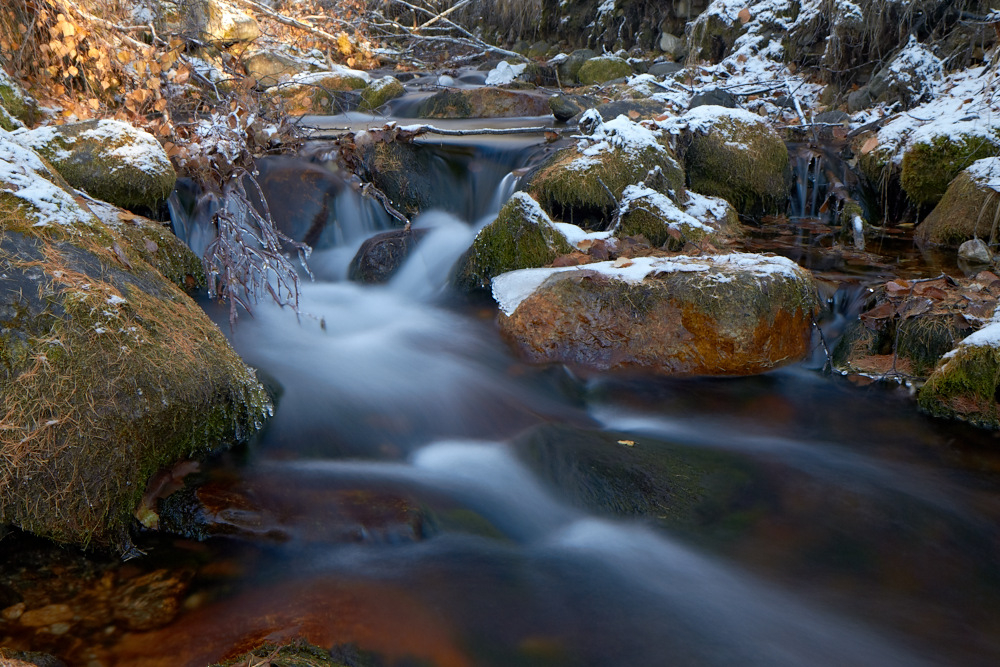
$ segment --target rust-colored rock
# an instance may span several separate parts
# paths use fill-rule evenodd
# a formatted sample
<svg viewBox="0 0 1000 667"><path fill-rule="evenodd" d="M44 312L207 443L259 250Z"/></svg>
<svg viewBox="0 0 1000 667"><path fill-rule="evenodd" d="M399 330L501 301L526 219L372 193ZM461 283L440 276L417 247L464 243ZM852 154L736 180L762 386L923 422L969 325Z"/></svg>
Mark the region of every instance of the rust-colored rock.
<svg viewBox="0 0 1000 667"><path fill-rule="evenodd" d="M681 375L745 375L759 373L802 359L808 353L817 301L811 276L787 259L750 254L734 254L714 257L640 258L593 264L577 268L536 270L506 274L494 280L494 295L501 305L500 326L503 335L526 359L537 362L559 362L594 370L631 369Z"/></svg>

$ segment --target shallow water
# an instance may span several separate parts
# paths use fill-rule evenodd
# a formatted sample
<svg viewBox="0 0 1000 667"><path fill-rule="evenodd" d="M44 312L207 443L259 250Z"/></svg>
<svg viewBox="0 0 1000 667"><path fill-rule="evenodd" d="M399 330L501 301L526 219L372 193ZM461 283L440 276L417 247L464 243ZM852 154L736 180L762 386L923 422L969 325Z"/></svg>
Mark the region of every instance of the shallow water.
<svg viewBox="0 0 1000 667"><path fill-rule="evenodd" d="M165 628L108 632L98 652L102 664L201 666L261 640L303 636L326 647L348 644L381 654L390 664L631 666L692 665L990 665L1000 660L1000 499L995 435L920 416L905 388L857 385L823 373L822 352L802 364L755 378L665 379L617 375L578 376L561 367L532 367L515 360L496 332L492 305L458 299L447 286L451 266L517 183L506 174L532 158L524 140L459 153L462 164L490 164L474 173L480 195L414 221L433 230L390 285L362 286L344 281L347 263L363 239L386 223L340 224L334 243L311 258L317 282L303 284L301 314L262 303L230 331L225 310L205 304L236 347L278 393L276 415L249 449L217 459L205 474L217 484L252 488L254 507L220 513L235 534L206 542L150 537L145 568L162 564L191 573L181 613ZM850 291L902 269L933 274L939 267L878 249L817 266L843 306L828 318L830 336L852 313ZM750 241L802 259L830 256L811 246L808 223L782 222L802 237L765 230ZM34 642L86 664L68 640ZM343 218L361 206L346 200L337 209Z"/></svg>

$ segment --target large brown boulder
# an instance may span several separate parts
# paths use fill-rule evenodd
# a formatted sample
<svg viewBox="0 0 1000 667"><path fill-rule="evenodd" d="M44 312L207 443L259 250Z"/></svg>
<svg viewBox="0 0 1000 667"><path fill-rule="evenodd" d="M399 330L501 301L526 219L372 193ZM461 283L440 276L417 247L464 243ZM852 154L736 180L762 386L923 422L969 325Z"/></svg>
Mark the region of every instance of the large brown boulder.
<svg viewBox="0 0 1000 667"><path fill-rule="evenodd" d="M546 116L550 114L548 95L522 91L509 90L489 86L471 89L448 89L438 92L421 105L418 116L425 118L492 118Z"/></svg>
<svg viewBox="0 0 1000 667"><path fill-rule="evenodd" d="M493 280L493 293L502 310L499 320L502 334L526 359L536 362L559 362L591 370L632 369L678 375L751 375L803 359L809 350L813 319L817 309L816 289L810 274L786 258L740 253L705 257L644 257L591 264L581 267L519 270L499 276Z"/></svg>

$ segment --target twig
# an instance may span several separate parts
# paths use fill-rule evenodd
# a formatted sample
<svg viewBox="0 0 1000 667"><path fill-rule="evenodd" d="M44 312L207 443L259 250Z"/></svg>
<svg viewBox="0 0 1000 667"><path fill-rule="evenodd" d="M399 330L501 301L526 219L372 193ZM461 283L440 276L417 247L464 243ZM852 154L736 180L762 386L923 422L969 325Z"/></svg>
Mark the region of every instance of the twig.
<svg viewBox="0 0 1000 667"><path fill-rule="evenodd" d="M417 28L417 30L421 30L446 17L460 8L468 4L472 0L462 0L462 1L434 17Z"/></svg>
<svg viewBox="0 0 1000 667"><path fill-rule="evenodd" d="M558 129L546 126L518 128L481 128L461 130L444 129L429 125L407 126L402 128L416 136L422 134L434 134L446 136L508 135L521 134L538 134L548 132L565 133L575 130L565 129ZM308 136L312 139L322 139L335 138L346 132L351 131L347 128L337 128L312 131Z"/></svg>
<svg viewBox="0 0 1000 667"><path fill-rule="evenodd" d="M410 231L411 221L401 212L396 209L385 193L371 183L366 183L362 186L361 193L365 196L371 196L380 202L384 208L391 216L404 223L404 231Z"/></svg>
<svg viewBox="0 0 1000 667"><path fill-rule="evenodd" d="M252 8L266 15L282 24L301 29L323 39L331 42L337 44L339 39L335 36L330 34L303 21L289 17L274 11L267 7L253 0L235 0L239 3ZM347 23L336 19L332 19L341 23Z"/></svg>

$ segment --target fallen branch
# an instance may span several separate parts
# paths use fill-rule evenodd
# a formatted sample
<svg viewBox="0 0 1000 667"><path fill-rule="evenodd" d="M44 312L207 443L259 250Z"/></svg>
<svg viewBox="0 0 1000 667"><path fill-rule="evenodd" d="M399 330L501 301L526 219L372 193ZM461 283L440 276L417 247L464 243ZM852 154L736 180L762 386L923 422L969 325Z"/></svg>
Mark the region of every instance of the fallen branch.
<svg viewBox="0 0 1000 667"><path fill-rule="evenodd" d="M337 37L305 22L279 13L253 0L236 0L236 2L252 8L280 23L306 31L315 36L319 37L336 45L339 42ZM336 19L332 19L343 24L347 23Z"/></svg>
<svg viewBox="0 0 1000 667"><path fill-rule="evenodd" d="M480 128L459 130L440 128L430 125L422 125L418 126L405 126L398 128L404 130L411 138L423 134L435 134L445 136L509 135L524 134L540 134L549 132L560 133L566 133L575 130L553 128L544 126L517 128ZM336 138L345 133L353 131L349 128L332 128L312 131L308 136L312 139L329 139Z"/></svg>
<svg viewBox="0 0 1000 667"><path fill-rule="evenodd" d="M463 0L450 8L449 8L423 24L416 29L420 30L428 27L434 23L446 17L460 8L468 4L472 0Z"/></svg>

